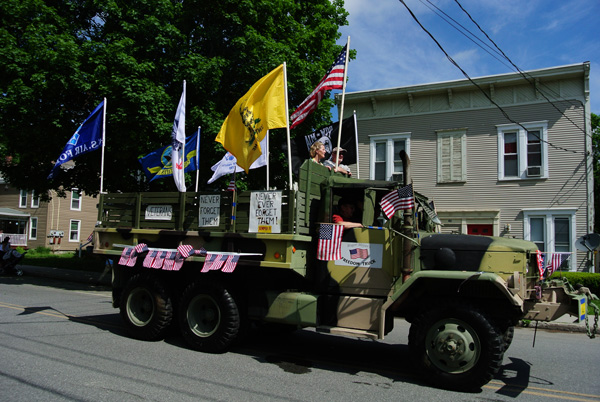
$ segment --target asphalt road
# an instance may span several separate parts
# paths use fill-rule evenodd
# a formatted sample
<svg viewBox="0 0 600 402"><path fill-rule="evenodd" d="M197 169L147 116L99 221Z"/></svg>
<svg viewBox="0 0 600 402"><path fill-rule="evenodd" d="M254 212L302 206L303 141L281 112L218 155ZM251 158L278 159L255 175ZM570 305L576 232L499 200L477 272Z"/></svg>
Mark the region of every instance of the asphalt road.
<svg viewBox="0 0 600 402"><path fill-rule="evenodd" d="M131 339L124 332L118 310L112 309L109 288L61 280L27 276L20 278L0 278L0 401L185 401L189 400L224 401L459 401L600 401L600 384L597 379L600 366L600 339L588 339L585 334L538 330L533 348L534 329L517 328L512 346L506 354L502 372L478 393L460 393L431 388L418 376L413 373L406 345L408 326L403 320L396 320L396 330L382 342L331 336L305 330L278 336L255 335L247 342L228 353L215 355L190 351L176 332L162 342L144 342Z"/></svg>

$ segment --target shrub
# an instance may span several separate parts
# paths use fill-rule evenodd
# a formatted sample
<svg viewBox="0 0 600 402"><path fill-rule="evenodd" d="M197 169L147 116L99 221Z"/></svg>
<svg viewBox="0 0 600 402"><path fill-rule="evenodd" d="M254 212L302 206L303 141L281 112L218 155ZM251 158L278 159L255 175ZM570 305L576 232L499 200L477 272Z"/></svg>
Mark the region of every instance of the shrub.
<svg viewBox="0 0 600 402"><path fill-rule="evenodd" d="M600 273L569 272L555 272L550 279L567 278L571 284L571 285L575 286L579 284L588 288L589 288L592 293L600 297Z"/></svg>

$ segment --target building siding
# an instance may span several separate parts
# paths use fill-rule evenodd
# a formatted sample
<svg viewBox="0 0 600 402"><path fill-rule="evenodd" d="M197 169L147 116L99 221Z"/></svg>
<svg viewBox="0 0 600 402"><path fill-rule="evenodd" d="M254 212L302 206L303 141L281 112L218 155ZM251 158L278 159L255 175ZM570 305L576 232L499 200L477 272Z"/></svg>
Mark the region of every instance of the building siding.
<svg viewBox="0 0 600 402"><path fill-rule="evenodd" d="M589 205L591 181L586 174L586 140L585 133L586 105L585 63L581 66L542 70L531 81L533 85L523 80L514 80L510 77L480 79L480 85L495 103L500 104L513 121L520 123L547 121L548 178L520 180L498 180L498 124L513 124L483 93L468 82L451 82L446 85L432 83L430 87L411 87L352 94L346 94L346 110L356 111L357 117L361 179L370 177L370 136L380 134L410 133L411 174L415 190L433 199L440 215L449 217L444 230L456 230L457 224L451 217L470 216L471 222L486 221L496 224L495 235L524 238L524 210L537 209L575 209L576 237L586 234L594 216L588 216L593 207ZM466 182L437 183L437 130L462 129L466 131ZM576 256L580 263L584 258L584 254ZM546 98L553 100L551 105Z"/></svg>

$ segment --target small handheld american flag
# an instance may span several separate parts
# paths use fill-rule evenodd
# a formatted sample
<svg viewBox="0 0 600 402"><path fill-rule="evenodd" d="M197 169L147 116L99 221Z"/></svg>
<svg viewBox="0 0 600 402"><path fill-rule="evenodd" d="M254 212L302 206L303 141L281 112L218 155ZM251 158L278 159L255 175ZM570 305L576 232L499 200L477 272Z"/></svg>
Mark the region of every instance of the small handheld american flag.
<svg viewBox="0 0 600 402"><path fill-rule="evenodd" d="M337 260L341 259L341 246L343 231L343 226L334 224L320 224L318 244L317 259L326 261L331 260Z"/></svg>
<svg viewBox="0 0 600 402"><path fill-rule="evenodd" d="M413 193L412 184L393 191L387 194L381 199L380 204L383 212L389 220L393 216L396 211L401 210L413 208L414 204L414 198Z"/></svg>

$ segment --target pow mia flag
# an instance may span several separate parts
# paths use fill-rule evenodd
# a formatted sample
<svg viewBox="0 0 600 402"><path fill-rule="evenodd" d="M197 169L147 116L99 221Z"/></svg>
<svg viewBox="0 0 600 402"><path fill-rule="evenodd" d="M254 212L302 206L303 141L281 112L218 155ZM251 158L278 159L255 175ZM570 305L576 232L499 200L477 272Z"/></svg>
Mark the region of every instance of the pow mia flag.
<svg viewBox="0 0 600 402"><path fill-rule="evenodd" d="M309 150L314 142L319 141L324 144L326 152L326 159L331 159L332 150L337 146L337 139L339 131L339 122L335 122L312 133L306 136L298 135L291 144L292 164L293 171L297 175L300 167L304 161L310 158ZM357 163L358 158L357 145L357 132L355 115L347 118L342 121L342 129L340 147L346 150L343 163L348 165Z"/></svg>

